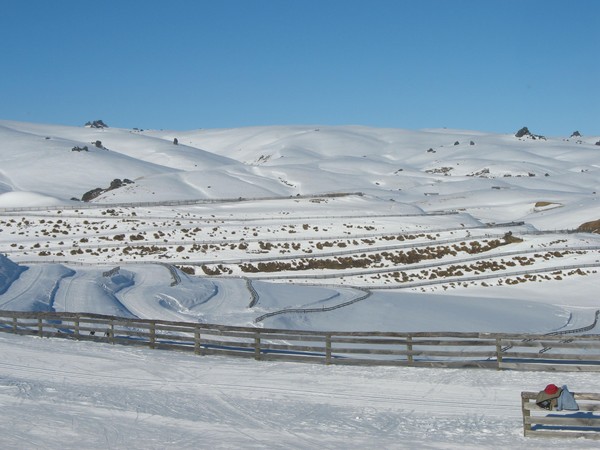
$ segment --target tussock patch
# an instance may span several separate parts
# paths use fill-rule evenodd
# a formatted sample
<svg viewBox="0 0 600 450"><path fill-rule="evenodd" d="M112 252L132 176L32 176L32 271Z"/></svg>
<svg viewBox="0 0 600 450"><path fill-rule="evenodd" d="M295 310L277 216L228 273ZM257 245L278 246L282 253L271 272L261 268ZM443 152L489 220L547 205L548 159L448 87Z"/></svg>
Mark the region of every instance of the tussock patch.
<svg viewBox="0 0 600 450"><path fill-rule="evenodd" d="M600 219L597 220L584 223L577 228L577 231L588 232L599 234L600 234Z"/></svg>
<svg viewBox="0 0 600 450"><path fill-rule="evenodd" d="M564 206L560 203L558 203L546 201L539 201L534 204L534 211L542 211L561 207Z"/></svg>

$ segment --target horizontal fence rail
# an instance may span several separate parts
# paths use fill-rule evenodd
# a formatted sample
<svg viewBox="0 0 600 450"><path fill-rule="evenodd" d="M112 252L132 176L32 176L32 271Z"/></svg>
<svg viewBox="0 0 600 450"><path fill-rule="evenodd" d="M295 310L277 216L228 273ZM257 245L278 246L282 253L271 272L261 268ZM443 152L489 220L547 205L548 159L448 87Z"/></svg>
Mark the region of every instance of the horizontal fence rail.
<svg viewBox="0 0 600 450"><path fill-rule="evenodd" d="M194 352L201 355L220 355L253 358L257 360L270 360L370 366L388 365L393 366L475 368L566 371L600 371L600 335L547 335L467 332L418 332L410 333L388 332L329 332L228 326L211 324L128 318L85 313L0 311L0 332L46 337L53 337Z"/></svg>

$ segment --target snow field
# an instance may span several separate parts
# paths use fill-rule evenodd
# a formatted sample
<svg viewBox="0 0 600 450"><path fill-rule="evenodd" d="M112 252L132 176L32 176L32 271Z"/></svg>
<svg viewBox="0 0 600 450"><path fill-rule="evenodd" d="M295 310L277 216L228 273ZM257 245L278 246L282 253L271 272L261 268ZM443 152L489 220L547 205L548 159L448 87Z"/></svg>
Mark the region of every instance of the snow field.
<svg viewBox="0 0 600 450"><path fill-rule="evenodd" d="M541 390L548 383L567 384L572 391L590 390L597 376L591 373L497 372L487 370L347 367L261 362L215 357L203 357L164 351L1 334L0 348L4 357L0 365L0 429L3 448L153 448L286 448L301 449L328 448L452 449L469 448L562 448L573 445L579 448L598 448L593 442L578 440L532 439L523 437L519 394L523 390Z"/></svg>

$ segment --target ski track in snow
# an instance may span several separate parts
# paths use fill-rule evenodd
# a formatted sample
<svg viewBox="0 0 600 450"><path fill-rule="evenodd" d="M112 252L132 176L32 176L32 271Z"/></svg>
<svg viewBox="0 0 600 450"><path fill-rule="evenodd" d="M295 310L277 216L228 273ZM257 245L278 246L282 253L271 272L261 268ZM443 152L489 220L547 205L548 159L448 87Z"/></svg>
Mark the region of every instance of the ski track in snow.
<svg viewBox="0 0 600 450"><path fill-rule="evenodd" d="M7 290L0 298L0 308L7 310L40 311L54 311L55 306L56 296L62 282L74 276L77 272L59 265L43 265L39 266L35 265L22 272L19 278L12 282Z"/></svg>
<svg viewBox="0 0 600 450"><path fill-rule="evenodd" d="M116 292L109 289L103 284L104 278L99 276L98 271L81 270L76 272L73 276L67 279L63 279L55 296L54 307L56 311L64 311L71 312L75 311L118 316L125 317L133 317L133 315L115 296Z"/></svg>

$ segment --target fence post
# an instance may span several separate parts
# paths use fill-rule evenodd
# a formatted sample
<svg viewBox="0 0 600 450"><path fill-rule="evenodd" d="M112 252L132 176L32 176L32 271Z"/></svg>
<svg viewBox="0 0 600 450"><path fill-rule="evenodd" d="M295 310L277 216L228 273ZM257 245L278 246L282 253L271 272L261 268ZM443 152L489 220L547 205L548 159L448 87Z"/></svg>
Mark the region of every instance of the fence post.
<svg viewBox="0 0 600 450"><path fill-rule="evenodd" d="M156 334L156 330L155 328L156 324L153 320L150 324L149 335L150 333L149 340L150 338L149 344L150 348L154 349L155 347Z"/></svg>
<svg viewBox="0 0 600 450"><path fill-rule="evenodd" d="M79 339L80 335L80 326L79 315L76 315L74 321L74 334L76 339Z"/></svg>
<svg viewBox="0 0 600 450"><path fill-rule="evenodd" d="M528 397L526 400L526 395L523 391L521 394L522 418L523 416L523 432L524 436L527 436L527 432L532 430L531 429L531 424L527 422L531 414L530 410L525 407L526 403L530 403Z"/></svg>
<svg viewBox="0 0 600 450"><path fill-rule="evenodd" d="M330 365L331 363L331 334L327 332L326 337L326 349L325 347L326 352L325 359L326 365Z"/></svg>
<svg viewBox="0 0 600 450"><path fill-rule="evenodd" d="M255 358L256 360L260 360L260 332L258 331L255 332L254 341L254 348Z"/></svg>
<svg viewBox="0 0 600 450"><path fill-rule="evenodd" d="M413 349L413 345L412 336L408 335L406 341L407 351L407 355L408 363L411 364L413 363L413 355L412 353Z"/></svg>
<svg viewBox="0 0 600 450"><path fill-rule="evenodd" d="M114 328L114 321L115 320L111 319L110 326L110 330L108 331L111 344L115 345L115 341L114 337L115 335Z"/></svg>
<svg viewBox="0 0 600 450"><path fill-rule="evenodd" d="M497 337L496 340L496 354L497 366L497 370L501 370L502 358L502 351L501 338Z"/></svg>
<svg viewBox="0 0 600 450"><path fill-rule="evenodd" d="M201 336L199 326L195 326L194 339L194 344L195 354L202 354L201 351Z"/></svg>
<svg viewBox="0 0 600 450"><path fill-rule="evenodd" d="M40 338L43 337L43 322L42 318L38 318L38 335Z"/></svg>
<svg viewBox="0 0 600 450"><path fill-rule="evenodd" d="M16 316L14 317L13 318L13 333L17 334L17 326L18 320Z"/></svg>

